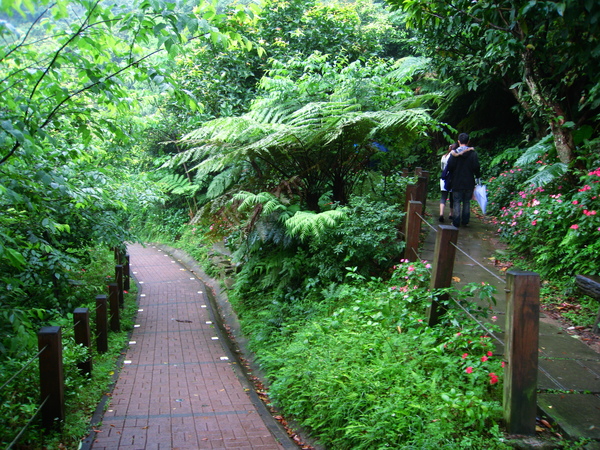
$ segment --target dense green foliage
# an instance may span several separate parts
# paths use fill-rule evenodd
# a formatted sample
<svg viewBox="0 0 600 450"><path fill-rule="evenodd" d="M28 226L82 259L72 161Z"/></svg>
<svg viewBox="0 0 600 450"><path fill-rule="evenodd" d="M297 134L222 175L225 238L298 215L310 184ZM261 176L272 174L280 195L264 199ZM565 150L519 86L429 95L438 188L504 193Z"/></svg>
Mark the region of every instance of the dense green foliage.
<svg viewBox="0 0 600 450"><path fill-rule="evenodd" d="M263 288L251 289L252 295L238 295L248 289L245 278L237 278L234 301L259 363L271 382L270 394L276 406L309 430L325 448L395 448L406 447L429 448L503 448L497 423L501 417L500 397L501 359L495 355L493 341L453 307L442 327L430 328L425 325L425 310L433 295L428 289L428 264L403 262L395 266L388 282L375 279L368 281L353 271L349 271L349 280L342 284L333 284L310 298L290 297L285 301L278 301L276 291Z"/></svg>
<svg viewBox="0 0 600 450"><path fill-rule="evenodd" d="M271 382L274 402L333 448L370 448L405 445L426 448L502 448L498 392L502 374L492 348L453 308L443 329L430 329L420 322L428 298L426 270L419 264L396 266L404 245L398 234L406 179L399 176L403 167L422 166L437 178L438 154L461 131L469 131L489 182L490 214L497 216L499 233L521 257L521 263L568 287L574 273L598 274L598 195L600 83L599 5L592 1L458 1L390 0L396 11L376 1L291 1L190 3L155 0L136 3L73 0L1 2L0 10L0 229L0 367L5 374L26 361L35 345L34 330L48 322L67 325L72 307L85 305L104 285L90 282L81 270L96 263L96 254L135 239L165 239L208 262L212 243L225 244L237 268L233 296L247 333ZM19 424L35 411L35 386L26 383L3 403L0 426ZM70 366L80 355L69 343L66 352ZM76 388L82 384L69 367L68 387Z"/></svg>

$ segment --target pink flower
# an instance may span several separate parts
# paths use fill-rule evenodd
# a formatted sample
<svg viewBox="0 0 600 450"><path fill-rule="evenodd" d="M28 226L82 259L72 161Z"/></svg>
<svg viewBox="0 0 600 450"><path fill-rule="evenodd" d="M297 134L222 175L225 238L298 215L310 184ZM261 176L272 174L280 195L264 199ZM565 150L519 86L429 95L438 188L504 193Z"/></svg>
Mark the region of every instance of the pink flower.
<svg viewBox="0 0 600 450"><path fill-rule="evenodd" d="M491 320L494 322L497 321L497 316L492 316Z"/></svg>
<svg viewBox="0 0 600 450"><path fill-rule="evenodd" d="M574 224L570 226L570 229L574 229L576 230L580 227L576 224Z"/></svg>
<svg viewBox="0 0 600 450"><path fill-rule="evenodd" d="M462 356L462 359L466 359L468 357L468 353L464 353Z"/></svg>
<svg viewBox="0 0 600 450"><path fill-rule="evenodd" d="M493 373L489 373L490 379L490 384L495 384L499 381L499 377L494 373L492 372Z"/></svg>
<svg viewBox="0 0 600 450"><path fill-rule="evenodd" d="M488 357L490 357L494 354L493 353L492 351L488 351L487 354Z"/></svg>
<svg viewBox="0 0 600 450"><path fill-rule="evenodd" d="M471 374L473 371L473 367L469 366L470 367L467 367L465 371L467 374Z"/></svg>
<svg viewBox="0 0 600 450"><path fill-rule="evenodd" d="M429 263L425 265L426 270L427 269L430 269L432 267L431 264L430 265Z"/></svg>
<svg viewBox="0 0 600 450"><path fill-rule="evenodd" d="M534 220L530 223L534 226L537 225L537 221L535 220Z"/></svg>
<svg viewBox="0 0 600 450"><path fill-rule="evenodd" d="M577 202L579 201L575 200L571 202L573 203L572 204L576 205L579 203Z"/></svg>
<svg viewBox="0 0 600 450"><path fill-rule="evenodd" d="M411 266L408 267L408 271L411 272L415 270L415 267L411 265Z"/></svg>
<svg viewBox="0 0 600 450"><path fill-rule="evenodd" d="M485 362L489 359L488 356L484 356L486 355L482 356L481 361L484 362Z"/></svg>

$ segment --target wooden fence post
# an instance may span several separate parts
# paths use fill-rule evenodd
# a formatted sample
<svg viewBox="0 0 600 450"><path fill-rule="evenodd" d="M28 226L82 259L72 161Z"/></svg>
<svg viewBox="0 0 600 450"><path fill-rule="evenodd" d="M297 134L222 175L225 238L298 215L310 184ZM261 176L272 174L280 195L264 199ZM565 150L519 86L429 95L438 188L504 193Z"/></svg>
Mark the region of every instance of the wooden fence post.
<svg viewBox="0 0 600 450"><path fill-rule="evenodd" d="M417 253L419 245L419 238L421 226L421 218L416 214L421 214L422 210L422 203L417 201L410 201L408 207L406 217L405 240L405 249L404 258L410 261L416 261L418 257Z"/></svg>
<svg viewBox="0 0 600 450"><path fill-rule="evenodd" d="M123 272L124 277L123 288L126 292L130 290L130 256L131 255L127 254L125 255L124 274Z"/></svg>
<svg viewBox="0 0 600 450"><path fill-rule="evenodd" d="M123 265L117 264L115 267L115 282L117 286L118 298L118 303L121 308L125 307L124 306L124 302L123 273Z"/></svg>
<svg viewBox="0 0 600 450"><path fill-rule="evenodd" d="M118 332L120 331L120 308L119 304L118 287L116 283L109 283L109 295L110 323L110 327L111 331Z"/></svg>
<svg viewBox="0 0 600 450"><path fill-rule="evenodd" d="M73 315L74 325L74 336L76 344L82 345L90 351L91 351L91 333L89 319L89 308L76 308ZM78 368L82 374L87 374L88 377L91 377L92 371L92 358L91 353L85 361L78 363Z"/></svg>
<svg viewBox="0 0 600 450"><path fill-rule="evenodd" d="M458 238L458 229L450 225L439 225L436 239L432 272L430 286L432 290L440 288L447 288L451 286L456 249L455 245ZM428 310L428 325L433 326L439 323L439 318L446 312L446 307L440 301L448 300L448 294L443 294L437 299L433 298L430 306Z"/></svg>
<svg viewBox="0 0 600 450"><path fill-rule="evenodd" d="M538 357L539 325L539 307L540 279L537 273L521 271L508 271L507 276L507 304L505 353L507 360L504 370L504 394L503 398L504 414L508 432L514 434L535 435L536 429Z"/></svg>
<svg viewBox="0 0 600 450"><path fill-rule="evenodd" d="M98 295L96 298L96 345L98 353L104 353L108 351L108 326L107 295Z"/></svg>
<svg viewBox="0 0 600 450"><path fill-rule="evenodd" d="M417 201L420 201L423 205L423 211L425 211L427 197L428 177L422 175L417 178L416 192L415 196ZM423 171L422 174L429 173L424 171Z"/></svg>
<svg viewBox="0 0 600 450"><path fill-rule="evenodd" d="M41 402L43 403L42 412L42 424L44 428L49 428L60 423L65 417L64 390L64 380L62 350L61 328L57 326L42 327L38 333L39 366L40 378Z"/></svg>

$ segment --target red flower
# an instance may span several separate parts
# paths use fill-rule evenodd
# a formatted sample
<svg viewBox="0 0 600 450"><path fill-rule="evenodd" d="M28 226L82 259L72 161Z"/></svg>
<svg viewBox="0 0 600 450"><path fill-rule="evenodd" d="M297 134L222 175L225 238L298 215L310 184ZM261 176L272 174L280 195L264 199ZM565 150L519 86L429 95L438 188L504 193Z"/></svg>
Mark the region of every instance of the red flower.
<svg viewBox="0 0 600 450"><path fill-rule="evenodd" d="M466 359L468 357L468 353L464 353L462 356L462 359Z"/></svg>
<svg viewBox="0 0 600 450"><path fill-rule="evenodd" d="M489 373L490 379L490 384L495 384L499 381L499 377L494 373Z"/></svg>
<svg viewBox="0 0 600 450"><path fill-rule="evenodd" d="M484 362L488 360L488 356L484 356L486 355L482 356L481 361Z"/></svg>
<svg viewBox="0 0 600 450"><path fill-rule="evenodd" d="M487 356L491 357L493 354L493 352L492 351L488 351L487 354Z"/></svg>
<svg viewBox="0 0 600 450"><path fill-rule="evenodd" d="M473 371L473 367L470 366L466 368L465 372L468 374L472 373Z"/></svg>

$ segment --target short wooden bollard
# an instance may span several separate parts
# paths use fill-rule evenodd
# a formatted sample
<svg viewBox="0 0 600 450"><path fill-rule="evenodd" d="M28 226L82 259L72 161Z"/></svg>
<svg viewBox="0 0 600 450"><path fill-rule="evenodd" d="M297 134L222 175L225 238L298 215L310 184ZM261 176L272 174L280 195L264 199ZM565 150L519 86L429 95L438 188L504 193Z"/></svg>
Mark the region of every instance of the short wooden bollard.
<svg viewBox="0 0 600 450"><path fill-rule="evenodd" d="M456 250L456 245L458 237L458 229L453 226L447 225L439 225L436 237L432 272L430 284L431 289L447 288L451 286ZM433 298L428 311L428 325L433 326L439 323L439 318L446 312L446 307L441 302L449 298L448 294L441 294L438 299Z"/></svg>
<svg viewBox="0 0 600 450"><path fill-rule="evenodd" d="M116 283L109 283L109 303L110 315L109 319L111 331L116 332L120 332L120 307L119 302L118 287Z"/></svg>
<svg viewBox="0 0 600 450"><path fill-rule="evenodd" d="M125 261L123 269L123 288L126 292L130 290L130 255L126 253L125 257Z"/></svg>
<svg viewBox="0 0 600 450"><path fill-rule="evenodd" d="M98 353L104 353L108 351L108 320L107 295L98 295L96 298L96 347Z"/></svg>
<svg viewBox="0 0 600 450"><path fill-rule="evenodd" d="M509 434L535 435L536 431L538 356L539 326L539 312L540 278L537 273L520 271L508 271L507 276L507 305L505 354L507 361L504 370L504 416Z"/></svg>
<svg viewBox="0 0 600 450"><path fill-rule="evenodd" d="M419 236L421 227L421 218L417 215L422 213L422 203L417 201L410 201L406 215L405 242L406 247L405 248L404 258L410 261L416 261L418 257Z"/></svg>
<svg viewBox="0 0 600 450"><path fill-rule="evenodd" d="M76 344L81 345L91 351L91 333L89 319L89 308L76 308L73 315L74 325L74 336ZM77 366L81 373L91 377L92 371L92 358L90 354L86 360L81 362Z"/></svg>
<svg viewBox="0 0 600 450"><path fill-rule="evenodd" d="M115 266L115 281L117 286L118 296L118 302L120 307L123 308L124 306L124 300L123 273L123 265L119 264Z"/></svg>
<svg viewBox="0 0 600 450"><path fill-rule="evenodd" d="M43 406L41 410L42 422L43 427L50 428L55 425L59 425L65 418L64 387L64 382L61 329L59 326L42 327L38 334L39 364L41 399Z"/></svg>

